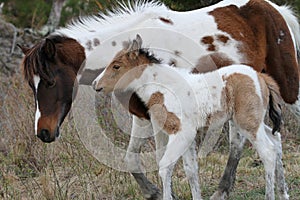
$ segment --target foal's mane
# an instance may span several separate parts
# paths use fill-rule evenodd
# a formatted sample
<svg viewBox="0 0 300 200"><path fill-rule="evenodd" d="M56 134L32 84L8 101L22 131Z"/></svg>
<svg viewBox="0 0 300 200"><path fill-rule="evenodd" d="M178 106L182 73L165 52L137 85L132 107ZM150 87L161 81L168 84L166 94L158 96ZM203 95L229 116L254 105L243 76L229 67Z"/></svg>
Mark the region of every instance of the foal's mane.
<svg viewBox="0 0 300 200"><path fill-rule="evenodd" d="M161 59L158 59L154 54L150 52L148 48L141 48L139 49L138 50L140 55L144 55L149 61L151 64L159 64L161 63Z"/></svg>

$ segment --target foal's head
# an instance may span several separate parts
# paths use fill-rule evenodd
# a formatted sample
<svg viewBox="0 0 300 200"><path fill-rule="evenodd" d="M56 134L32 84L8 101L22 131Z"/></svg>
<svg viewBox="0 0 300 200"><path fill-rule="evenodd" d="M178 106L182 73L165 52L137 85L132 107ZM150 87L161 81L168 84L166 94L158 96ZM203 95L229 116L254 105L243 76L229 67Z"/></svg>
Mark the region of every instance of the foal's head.
<svg viewBox="0 0 300 200"><path fill-rule="evenodd" d="M59 135L59 130L60 126L71 107L72 102L73 88L77 73L81 65L85 59L84 49L76 40L58 35L56 36L51 36L43 40L31 48L20 47L25 55L22 64L25 78L28 82L34 94L36 106L35 121L35 134L44 142L53 142Z"/></svg>
<svg viewBox="0 0 300 200"><path fill-rule="evenodd" d="M150 54L147 49L142 49L142 40L138 34L135 39L127 45L124 49L117 53L113 60L103 72L97 77L93 83L94 88L97 92L102 90L106 93L112 92L114 90L121 90L126 89L130 82L139 77L146 65L154 63L159 63L160 61Z"/></svg>

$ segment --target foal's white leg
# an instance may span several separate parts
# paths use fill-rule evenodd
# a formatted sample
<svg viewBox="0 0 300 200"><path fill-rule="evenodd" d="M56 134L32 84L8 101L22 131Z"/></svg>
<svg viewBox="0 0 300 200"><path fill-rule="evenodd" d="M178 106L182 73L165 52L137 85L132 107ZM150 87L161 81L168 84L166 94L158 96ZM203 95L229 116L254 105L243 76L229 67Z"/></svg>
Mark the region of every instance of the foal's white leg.
<svg viewBox="0 0 300 200"><path fill-rule="evenodd" d="M266 183L266 187L265 196L267 200L275 200L274 188L275 170L277 155L277 148L273 141L268 136L265 130L264 124L262 123L259 127L256 137L253 141L254 145L255 146L262 161L263 162L266 174L265 175Z"/></svg>
<svg viewBox="0 0 300 200"><path fill-rule="evenodd" d="M188 150L184 153L183 158L183 164L186 175L188 179L189 183L192 193L193 199L197 200L201 200L201 193L199 184L198 167L197 157L196 152L195 145L196 145L195 141L194 141Z"/></svg>
<svg viewBox="0 0 300 200"><path fill-rule="evenodd" d="M276 165L275 172L277 187L278 195L280 200L289 200L288 189L286 182L285 183L284 169L282 161L282 152L281 137L280 133L276 132L274 136L272 133L272 129L270 127L266 126L265 125L265 130L269 138L273 138L272 139L275 145L275 147L277 151Z"/></svg>
<svg viewBox="0 0 300 200"><path fill-rule="evenodd" d="M156 159L157 163L159 163L165 152L166 146L168 142L169 136L165 133L162 131L158 131L157 133L153 133L155 134L154 139L155 137L156 151Z"/></svg>
<svg viewBox="0 0 300 200"><path fill-rule="evenodd" d="M205 158L212 150L213 152L214 147L218 141L222 132L222 131L221 127L220 129L214 129L212 130L208 129L207 134L206 132L205 137L200 147L199 148L198 157L201 158Z"/></svg>
<svg viewBox="0 0 300 200"><path fill-rule="evenodd" d="M159 189L146 178L148 177L145 176L141 167L140 155L140 150L147 140L147 137L151 136L153 133L152 126L150 122L146 120L142 120L134 116L133 117L133 122L131 135L129 145L126 153L125 160L127 164L128 169L134 177L140 187L144 197L147 199L150 199L157 200L161 198L161 195Z"/></svg>
<svg viewBox="0 0 300 200"><path fill-rule="evenodd" d="M296 117L299 122L300 120L300 89L299 87L298 100L293 104L286 104L287 106Z"/></svg>
<svg viewBox="0 0 300 200"><path fill-rule="evenodd" d="M162 179L163 185L163 199L166 200L171 200L172 198L171 185L171 179L172 173L174 166L179 158L181 157L194 141L195 135L196 135L196 131L184 132L181 131L175 134L169 136L169 140L167 145L166 150L164 155L159 163L159 173ZM196 177L199 174L195 174Z"/></svg>

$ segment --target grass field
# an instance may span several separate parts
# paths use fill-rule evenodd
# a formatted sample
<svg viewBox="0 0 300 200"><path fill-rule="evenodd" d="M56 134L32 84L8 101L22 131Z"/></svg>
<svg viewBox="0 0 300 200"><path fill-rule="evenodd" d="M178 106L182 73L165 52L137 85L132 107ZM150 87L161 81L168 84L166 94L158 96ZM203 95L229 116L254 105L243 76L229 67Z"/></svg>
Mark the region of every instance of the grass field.
<svg viewBox="0 0 300 200"><path fill-rule="evenodd" d="M121 200L125 199L136 200L143 199L137 184L134 179L129 173L117 171L102 164L89 153L82 144L71 118L66 119L61 130L62 136L59 141L51 144L44 144L35 137L33 129L34 117L34 105L32 93L18 72L11 79L1 75L0 84L0 92L6 95L1 97L0 106L0 199L75 199L108 199ZM284 109L284 126L281 131L283 144L283 160L285 168L285 173L291 199L296 200L300 198L300 127L298 122ZM264 172L263 167L251 145L247 144L238 168L237 178L235 188L229 199L238 200L264 199ZM225 137L218 149L210 154L207 158L199 160L199 175L201 182L202 196L207 200L216 189L227 160L228 154L227 137ZM173 177L173 184L174 190L180 199L191 199L189 187L180 162L175 169ZM111 137L114 142L126 150L128 139L128 134L120 135L112 130ZM147 173L148 177L160 187L160 180L157 171ZM154 146L150 139L148 146Z"/></svg>

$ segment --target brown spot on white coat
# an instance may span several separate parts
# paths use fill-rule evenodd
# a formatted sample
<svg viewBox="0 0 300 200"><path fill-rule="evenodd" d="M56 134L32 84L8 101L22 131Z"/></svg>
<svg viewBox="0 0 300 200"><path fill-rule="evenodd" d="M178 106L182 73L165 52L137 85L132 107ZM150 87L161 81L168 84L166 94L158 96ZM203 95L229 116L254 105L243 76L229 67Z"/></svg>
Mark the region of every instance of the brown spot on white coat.
<svg viewBox="0 0 300 200"><path fill-rule="evenodd" d="M148 109L151 116L158 124L165 131L169 134L175 134L181 129L181 125L180 120L173 112L169 112L164 104L164 97L162 93L158 92L152 94L147 104Z"/></svg>
<svg viewBox="0 0 300 200"><path fill-rule="evenodd" d="M95 47L100 45L100 40L98 38L94 38L93 40L93 44Z"/></svg>
<svg viewBox="0 0 300 200"><path fill-rule="evenodd" d="M222 53L213 53L208 55L200 57L199 59L196 66L191 72L191 73L195 74L200 73L204 73L208 72L213 71L222 67L232 65L230 64L234 64L234 61L229 58L228 57L226 54Z"/></svg>
<svg viewBox="0 0 300 200"><path fill-rule="evenodd" d="M172 20L170 19L165 18L163 17L159 17L159 19L163 22L167 24L172 25L174 24Z"/></svg>
<svg viewBox="0 0 300 200"><path fill-rule="evenodd" d="M89 39L86 43L86 48L90 51L94 50L93 49L92 45L92 41L90 40Z"/></svg>
<svg viewBox="0 0 300 200"><path fill-rule="evenodd" d="M229 37L222 34L218 34L217 36L217 40L225 44L228 42L229 38Z"/></svg>
<svg viewBox="0 0 300 200"><path fill-rule="evenodd" d="M205 36L201 39L201 43L202 43L206 45L207 45L207 50L210 51L215 51L216 49L216 47L214 43L214 39L213 36Z"/></svg>

